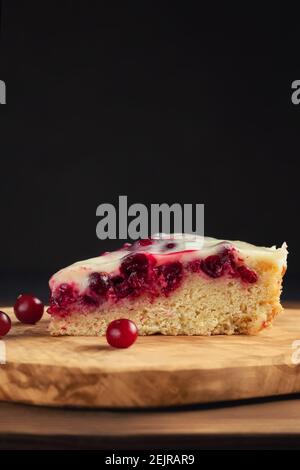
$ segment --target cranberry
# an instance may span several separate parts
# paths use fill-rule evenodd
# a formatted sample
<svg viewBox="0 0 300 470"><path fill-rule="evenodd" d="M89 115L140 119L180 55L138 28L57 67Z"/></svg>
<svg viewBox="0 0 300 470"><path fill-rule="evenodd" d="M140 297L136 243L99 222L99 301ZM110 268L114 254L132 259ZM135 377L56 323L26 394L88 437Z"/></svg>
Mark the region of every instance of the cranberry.
<svg viewBox="0 0 300 470"><path fill-rule="evenodd" d="M257 281L258 277L255 271L254 271L250 269L245 266L240 266L237 270L241 278L244 282L253 283L254 283Z"/></svg>
<svg viewBox="0 0 300 470"><path fill-rule="evenodd" d="M201 269L209 276L215 278L222 276L223 272L224 264L221 257L218 255L211 255L202 261L201 265Z"/></svg>
<svg viewBox="0 0 300 470"><path fill-rule="evenodd" d="M188 269L193 272L195 273L199 273L201 270L201 265L202 261L198 259L191 261L188 265Z"/></svg>
<svg viewBox="0 0 300 470"><path fill-rule="evenodd" d="M134 273L135 274L139 277L144 277L146 276L148 271L149 261L147 255L142 253L135 253L137 254L130 255L125 258L121 265L120 270L123 275L127 277Z"/></svg>
<svg viewBox="0 0 300 470"><path fill-rule="evenodd" d="M67 306L75 301L75 292L72 285L66 283L62 283L55 291L50 300L51 307L50 311L53 307L66 308Z"/></svg>
<svg viewBox="0 0 300 470"><path fill-rule="evenodd" d="M119 319L113 321L108 325L106 333L106 337L107 341L112 347L119 348L127 348L133 344L136 340L138 335L138 330L134 322L128 319Z"/></svg>
<svg viewBox="0 0 300 470"><path fill-rule="evenodd" d="M235 263L234 249L233 248L229 249L230 248L225 248L221 253L220 255L222 260L224 264L230 265L234 267Z"/></svg>
<svg viewBox="0 0 300 470"><path fill-rule="evenodd" d="M152 240L148 238L149 239L141 239L136 242L136 246L140 246L140 247L152 245L153 244L153 240Z"/></svg>
<svg viewBox="0 0 300 470"><path fill-rule="evenodd" d="M30 324L34 324L40 320L43 314L44 310L44 306L42 302L36 297L32 295L28 294L20 294L14 306L14 310L15 314L19 321L23 323Z"/></svg>
<svg viewBox="0 0 300 470"><path fill-rule="evenodd" d="M202 271L206 273L209 276L213 278L217 278L223 275L226 272L224 271L234 274L235 268L234 254L233 254L232 250L226 248L222 252L217 255L213 255L209 256L201 262L201 267Z"/></svg>
<svg viewBox="0 0 300 470"><path fill-rule="evenodd" d="M136 273L133 273L128 277L127 281L130 286L135 290L140 290L144 284L144 279L141 277Z"/></svg>
<svg viewBox="0 0 300 470"><path fill-rule="evenodd" d="M89 286L91 291L100 296L105 296L110 286L110 278L108 274L104 273L103 273L94 272L90 274L89 279Z"/></svg>
<svg viewBox="0 0 300 470"><path fill-rule="evenodd" d="M10 318L5 312L1 311L0 312L0 337L4 337L9 331L11 328L11 322Z"/></svg>
<svg viewBox="0 0 300 470"><path fill-rule="evenodd" d="M132 286L122 276L118 275L116 275L111 279L113 287L113 291L115 296L117 300L127 297L132 294L133 294L134 290Z"/></svg>
<svg viewBox="0 0 300 470"><path fill-rule="evenodd" d="M127 242L125 243L124 243L122 248L124 249L128 249L132 247L132 244Z"/></svg>
<svg viewBox="0 0 300 470"><path fill-rule="evenodd" d="M217 278L221 276L226 273L233 277L240 277L244 282L251 283L255 283L257 280L257 275L255 272L243 265L241 266L237 266L237 262L233 250L227 248L217 255L212 255L201 261L201 268L204 273L213 278ZM197 272L197 261L190 263L190 268L193 272Z"/></svg>
<svg viewBox="0 0 300 470"><path fill-rule="evenodd" d="M165 247L167 249L174 249L176 247L176 243L172 242L170 242L166 244Z"/></svg>
<svg viewBox="0 0 300 470"><path fill-rule="evenodd" d="M182 264L178 261L159 266L156 270L157 276L158 276L158 280L163 292L167 294L178 287L182 278Z"/></svg>

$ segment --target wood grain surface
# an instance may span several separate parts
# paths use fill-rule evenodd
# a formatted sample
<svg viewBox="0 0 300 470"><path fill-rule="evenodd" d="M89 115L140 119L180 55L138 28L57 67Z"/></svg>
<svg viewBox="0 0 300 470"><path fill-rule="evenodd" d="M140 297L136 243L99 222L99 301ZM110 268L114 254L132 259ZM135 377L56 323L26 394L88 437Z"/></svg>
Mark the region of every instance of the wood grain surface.
<svg viewBox="0 0 300 470"><path fill-rule="evenodd" d="M47 319L34 326L25 326L14 320L11 332L5 339L7 363L0 366L0 400L28 403L39 405L93 407L155 407L192 404L296 393L300 391L300 365L292 364L293 342L300 339L300 310L287 309L275 322L273 327L255 336L175 337L153 336L139 338L135 345L126 350L116 350L109 347L104 338L76 337L50 337L47 333Z"/></svg>

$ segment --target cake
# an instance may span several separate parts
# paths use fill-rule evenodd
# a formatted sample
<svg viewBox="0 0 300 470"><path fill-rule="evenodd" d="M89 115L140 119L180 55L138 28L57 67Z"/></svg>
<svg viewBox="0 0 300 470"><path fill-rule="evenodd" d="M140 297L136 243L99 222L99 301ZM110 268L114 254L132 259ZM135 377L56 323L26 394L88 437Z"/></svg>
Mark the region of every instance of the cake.
<svg viewBox="0 0 300 470"><path fill-rule="evenodd" d="M159 333L166 335L180 335L255 334L270 325L273 319L282 309L280 302L283 276L286 270L287 249L285 242L280 248L272 247L258 247L245 242L223 240L186 234L164 235L160 234L149 239L143 239L131 244L126 243L121 249L70 265L54 274L49 281L51 296L48 311L51 316L49 329L51 335L104 335L108 324L115 319L126 318L135 322L140 335L149 335Z"/></svg>

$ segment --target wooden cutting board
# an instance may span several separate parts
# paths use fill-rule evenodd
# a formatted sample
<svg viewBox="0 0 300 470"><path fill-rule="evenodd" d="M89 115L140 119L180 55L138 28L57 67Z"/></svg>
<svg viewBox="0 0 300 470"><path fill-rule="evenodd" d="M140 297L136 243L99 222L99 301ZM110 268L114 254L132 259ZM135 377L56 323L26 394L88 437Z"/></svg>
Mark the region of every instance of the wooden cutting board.
<svg viewBox="0 0 300 470"><path fill-rule="evenodd" d="M190 404L276 395L300 392L300 359L300 310L288 309L276 319L273 327L255 336L175 337L156 336L140 337L131 348L124 350L113 349L107 345L105 338L85 337L50 337L47 332L47 318L34 326L26 326L14 320L11 331L4 341L6 352L6 364L0 365L0 400L29 403L37 405L99 407L151 407ZM293 343L299 339L298 349L293 348ZM2 309L11 314L11 309Z"/></svg>

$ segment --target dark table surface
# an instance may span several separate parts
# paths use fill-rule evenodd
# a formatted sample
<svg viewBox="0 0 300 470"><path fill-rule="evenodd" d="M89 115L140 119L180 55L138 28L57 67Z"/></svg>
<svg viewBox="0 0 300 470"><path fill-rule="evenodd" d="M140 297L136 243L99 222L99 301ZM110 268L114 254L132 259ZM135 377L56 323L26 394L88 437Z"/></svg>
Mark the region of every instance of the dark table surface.
<svg viewBox="0 0 300 470"><path fill-rule="evenodd" d="M3 403L0 404L0 449L102 449L107 450L138 449L185 449L190 448L199 449L251 449L255 448L268 449L288 448L293 449L300 448L300 396L208 405L177 409L143 410L96 410L62 409Z"/></svg>

